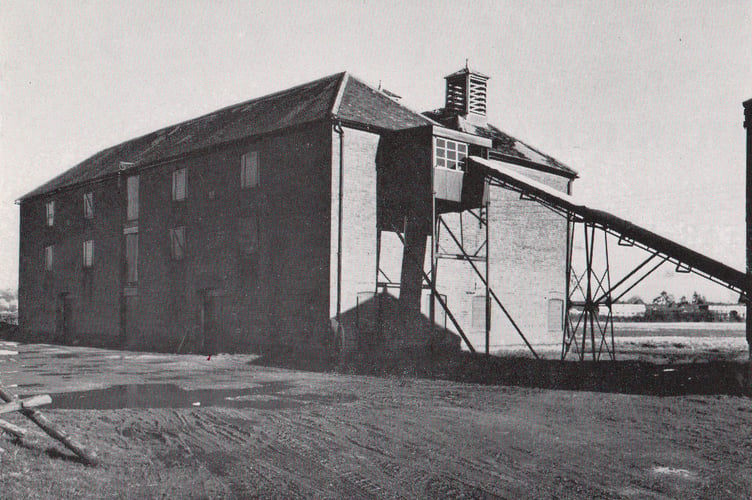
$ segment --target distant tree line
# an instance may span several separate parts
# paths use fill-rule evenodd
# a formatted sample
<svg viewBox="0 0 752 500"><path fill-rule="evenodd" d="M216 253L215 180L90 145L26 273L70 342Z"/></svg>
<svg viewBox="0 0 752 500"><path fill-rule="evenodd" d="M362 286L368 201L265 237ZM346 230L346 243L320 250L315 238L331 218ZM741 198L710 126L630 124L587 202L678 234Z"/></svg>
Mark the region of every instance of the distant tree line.
<svg viewBox="0 0 752 500"><path fill-rule="evenodd" d="M16 290L10 289L0 289L0 322L15 323L17 322L18 314L18 299Z"/></svg>
<svg viewBox="0 0 752 500"><path fill-rule="evenodd" d="M711 306L703 295L695 291L689 299L685 296L681 296L677 301L672 294L663 291L650 302L646 303L640 296L634 296L623 303L643 306L645 310L637 311L633 310L625 314L621 311L614 310L614 317L621 321L650 322L709 322L744 321L742 316L734 307L720 308L716 306ZM601 317L605 312L601 310Z"/></svg>

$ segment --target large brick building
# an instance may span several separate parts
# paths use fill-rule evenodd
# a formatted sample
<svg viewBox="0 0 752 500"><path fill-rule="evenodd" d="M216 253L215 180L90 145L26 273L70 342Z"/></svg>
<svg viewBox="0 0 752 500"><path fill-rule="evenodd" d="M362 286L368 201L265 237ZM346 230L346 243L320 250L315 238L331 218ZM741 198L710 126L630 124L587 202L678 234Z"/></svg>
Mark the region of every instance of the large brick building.
<svg viewBox="0 0 752 500"><path fill-rule="evenodd" d="M561 343L566 271L567 221L511 191L491 186L463 171L465 156L493 159L562 192L569 192L576 172L486 123L486 77L466 68L447 77L447 102L443 109L421 114L407 109L390 93L370 87L345 72L230 107L111 147L89 158L21 198L19 316L21 334L29 339L168 350L256 351L271 346L292 346L308 350L328 349L342 339L349 348L374 340L423 345L432 338L451 339L459 327L473 344L482 345L488 324L491 347L522 342L500 310L494 308L486 319L486 285L459 255L448 229L461 236L461 245L474 257L488 256L489 284L533 344ZM422 264L436 284L434 299L421 272ZM442 232L434 216L442 216L447 230ZM456 323L446 322L445 303Z"/></svg>

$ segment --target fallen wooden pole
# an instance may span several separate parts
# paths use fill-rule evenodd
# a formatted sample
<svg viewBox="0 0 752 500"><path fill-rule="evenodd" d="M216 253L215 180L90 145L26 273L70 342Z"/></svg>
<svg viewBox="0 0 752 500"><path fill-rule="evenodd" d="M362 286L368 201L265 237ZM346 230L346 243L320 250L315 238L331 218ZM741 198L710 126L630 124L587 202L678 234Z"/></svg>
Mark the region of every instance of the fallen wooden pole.
<svg viewBox="0 0 752 500"><path fill-rule="evenodd" d="M43 430L50 436L59 441L65 446L72 451L87 463L92 465L97 463L97 456L95 452L88 450L81 444L75 440L62 430L58 428L41 413L37 410L29 408L24 408L19 411ZM0 398L6 402L10 403L19 401L18 397L7 391L4 387L0 386Z"/></svg>
<svg viewBox="0 0 752 500"><path fill-rule="evenodd" d="M35 396L22 400L16 400L4 404L0 404L0 414L8 413L21 410L27 408L32 408L52 403L52 400L49 395L38 395L40 396Z"/></svg>
<svg viewBox="0 0 752 500"><path fill-rule="evenodd" d="M4 431L7 433L11 434L17 438L21 438L25 436L27 432L26 430L20 427L10 423L4 420L0 419L0 430Z"/></svg>

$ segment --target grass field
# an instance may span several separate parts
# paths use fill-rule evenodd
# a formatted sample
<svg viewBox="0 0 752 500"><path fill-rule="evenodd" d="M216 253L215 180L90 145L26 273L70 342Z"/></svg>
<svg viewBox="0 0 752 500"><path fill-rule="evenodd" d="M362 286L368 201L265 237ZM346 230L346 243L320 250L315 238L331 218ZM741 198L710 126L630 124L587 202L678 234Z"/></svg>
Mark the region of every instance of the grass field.
<svg viewBox="0 0 752 500"><path fill-rule="evenodd" d="M614 337L635 337L648 336L652 337L663 336L700 337L711 337L715 338L726 337L745 337L745 322L690 323L692 322L668 323L624 322L614 322Z"/></svg>

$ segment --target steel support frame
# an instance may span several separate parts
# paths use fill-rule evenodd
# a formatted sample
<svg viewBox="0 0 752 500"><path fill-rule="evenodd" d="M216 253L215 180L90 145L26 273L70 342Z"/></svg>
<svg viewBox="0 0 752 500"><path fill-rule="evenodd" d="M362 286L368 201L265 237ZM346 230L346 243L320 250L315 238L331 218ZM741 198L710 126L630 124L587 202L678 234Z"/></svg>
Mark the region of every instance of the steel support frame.
<svg viewBox="0 0 752 500"><path fill-rule="evenodd" d="M484 206L480 206L476 215L474 208L463 212L458 212L459 218L459 239L454 233L440 214L435 214L435 247L435 267L438 268L439 259L467 260L485 285L484 324L484 354L490 354L490 331L491 325L489 287L489 252L488 237L489 233L488 214L489 203ZM484 237L479 246L471 253L465 250L463 215L465 212L477 220L483 232ZM439 244L441 235L442 226L459 249L461 253L442 252ZM483 263L485 270L485 275L481 274L475 262Z"/></svg>
<svg viewBox="0 0 752 500"><path fill-rule="evenodd" d="M490 176L487 180L491 186L501 187L519 193L521 197L536 202L567 219L566 278L566 301L562 347L562 360L573 350L581 360L586 359L584 349L588 325L591 333L591 353L594 359L599 359L603 347L607 347L607 353L614 358L612 330L613 326L611 304L615 303L630 290L664 263L668 262L678 267L676 271L693 273L739 294L741 299L752 302L749 292L729 284L714 276L687 265L678 258L658 252L646 244L628 239L612 228L585 219L581 216L538 196L527 193L523 189ZM593 235L596 229L602 230L605 243L609 234L618 239L621 246L633 246L649 253L648 259L634 269L612 287L610 283L610 271L607 264L603 274L597 276L592 268ZM585 232L591 239L585 260L585 269L581 275L573 274L572 261L573 257L572 238L577 223L585 226ZM614 296L614 291L654 258L659 261L628 287ZM597 311L600 304L608 307L608 321L603 325L598 324ZM605 337L601 335L601 343L597 349L593 340L596 325L599 332L604 332L611 335L611 347L606 341ZM584 298L579 305L571 297L576 292L572 288L572 281L584 294ZM570 317L571 310L578 305L584 309L575 322ZM582 287L582 279L589 288ZM580 343L573 342L578 335ZM607 243L603 245L607 256ZM588 289L591 295L590 300L587 299ZM586 306L588 310L587 315L583 314ZM604 279L607 287L603 289ZM594 293L593 286L595 282L596 288ZM597 295L594 300L593 294Z"/></svg>
<svg viewBox="0 0 752 500"><path fill-rule="evenodd" d="M467 261L484 285L486 293L485 308L485 352L489 355L492 299L499 307L535 358L540 358L506 308L490 286L489 245L489 203L480 210L478 215L470 211L485 228L485 239L478 249L486 248L484 258L478 259L477 252L471 255L466 251L461 232L459 239L443 219L439 216L439 222L444 228L460 251L460 254L441 254L443 258L450 258ZM476 263L477 260L485 261L485 272L481 271Z"/></svg>
<svg viewBox="0 0 752 500"><path fill-rule="evenodd" d="M565 359L570 352L576 355L581 361L585 360L589 348L593 361L600 360L604 349L611 360L615 360L615 349L613 333L612 294L607 233L603 232L603 244L602 249L604 264L602 269L596 269L594 263L596 252L596 226L587 222L577 222L573 217L568 216L567 226L568 230L566 252L566 292L564 314L564 323L561 358ZM582 225L585 251L584 262L584 270L579 274L573 264L575 234L578 229ZM600 311L601 305L606 307L606 317L601 322Z"/></svg>

